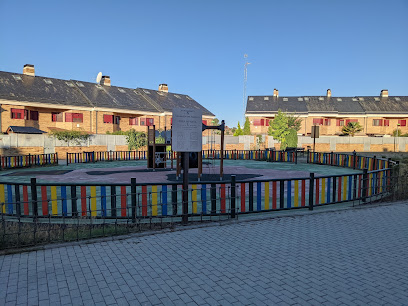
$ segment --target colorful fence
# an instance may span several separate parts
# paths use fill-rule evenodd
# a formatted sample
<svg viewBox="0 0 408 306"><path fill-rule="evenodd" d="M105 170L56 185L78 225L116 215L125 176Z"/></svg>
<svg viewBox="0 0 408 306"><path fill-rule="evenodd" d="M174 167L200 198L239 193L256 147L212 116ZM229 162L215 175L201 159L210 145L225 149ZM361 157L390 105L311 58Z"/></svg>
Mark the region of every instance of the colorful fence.
<svg viewBox="0 0 408 306"><path fill-rule="evenodd" d="M0 165L1 169L21 168L25 167L40 166L50 165L54 164L58 164L58 153L51 153L49 154L43 154L35 155L27 154L29 155L11 156L0 156Z"/></svg>
<svg viewBox="0 0 408 306"><path fill-rule="evenodd" d="M397 163L389 159L375 158L377 157L362 156L355 154L350 154L329 152L315 152L309 151L307 157L307 161L308 163L328 165L335 166L346 167L356 169L368 169L368 171L390 168Z"/></svg>
<svg viewBox="0 0 408 306"><path fill-rule="evenodd" d="M98 152L90 151L92 152L67 153L66 158L67 164L76 163L89 163L101 161L116 161L139 160L147 160L147 151L110 151ZM256 150L224 150L223 155L224 159L233 160L251 160L277 162L297 162L297 152L295 151ZM202 150L202 159L220 159L221 154L221 150ZM171 158L176 159L176 152L172 152L168 151L166 156L169 161Z"/></svg>
<svg viewBox="0 0 408 306"><path fill-rule="evenodd" d="M139 160L146 160L147 156L147 151L106 151L100 152L90 151L92 152L68 153L66 155L66 160L67 164L76 163L88 163L102 161L116 161Z"/></svg>
<svg viewBox="0 0 408 306"><path fill-rule="evenodd" d="M2 214L11 216L68 217L122 218L137 220L141 218L163 218L171 216L182 217L182 184L148 184L138 185L135 180L130 184L119 185L111 184L77 185L55 184L37 184L33 178L30 184L0 183L0 205ZM384 195L388 192L390 185L390 169L384 169L356 174L330 176L301 178L245 181L211 182L189 185L189 202L188 212L189 216L206 216L239 213L246 213L316 206L355 200L365 200L370 197Z"/></svg>

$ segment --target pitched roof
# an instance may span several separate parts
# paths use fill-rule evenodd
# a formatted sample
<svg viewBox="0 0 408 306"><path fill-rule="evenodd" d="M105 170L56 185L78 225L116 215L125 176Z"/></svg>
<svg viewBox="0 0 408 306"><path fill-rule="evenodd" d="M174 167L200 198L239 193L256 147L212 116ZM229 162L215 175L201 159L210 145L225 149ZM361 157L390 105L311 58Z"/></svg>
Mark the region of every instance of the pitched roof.
<svg viewBox="0 0 408 306"><path fill-rule="evenodd" d="M145 98L153 100L157 107L167 112L171 112L173 108L193 108L200 109L204 115L211 116L215 115L198 103L190 97L186 95L167 92L160 92L153 90L138 88L138 90Z"/></svg>
<svg viewBox="0 0 408 306"><path fill-rule="evenodd" d="M106 86L93 83L74 80L65 80L20 74L0 71L0 99L62 105L70 106L83 107L121 109L131 111L159 113L166 111L171 112L174 107L189 108L195 108L203 110L203 115L214 116L214 114L209 111L193 99L186 95L161 92L145 89L135 89L113 86Z"/></svg>
<svg viewBox="0 0 408 306"><path fill-rule="evenodd" d="M69 86L72 82L59 79L46 78L37 76L35 77L21 74L5 72L0 71L0 98L4 99L20 101L49 103L61 105L82 106L90 107L89 102L85 100L78 88Z"/></svg>
<svg viewBox="0 0 408 306"><path fill-rule="evenodd" d="M11 126L10 126L9 127L7 130L7 133L9 130L14 133L31 134L42 134L46 133L46 132L36 128L32 127Z"/></svg>
<svg viewBox="0 0 408 306"><path fill-rule="evenodd" d="M395 96L384 98L372 96L358 97L332 97L320 96L299 97L249 96L247 101L246 114L272 114L277 113L279 109L286 112L301 114L317 113L350 114L387 114L408 113L408 96Z"/></svg>

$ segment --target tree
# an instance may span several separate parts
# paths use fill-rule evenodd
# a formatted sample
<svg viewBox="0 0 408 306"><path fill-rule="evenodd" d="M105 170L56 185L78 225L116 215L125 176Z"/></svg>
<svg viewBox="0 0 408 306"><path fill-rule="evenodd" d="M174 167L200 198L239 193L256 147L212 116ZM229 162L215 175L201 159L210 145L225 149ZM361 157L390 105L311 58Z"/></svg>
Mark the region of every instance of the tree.
<svg viewBox="0 0 408 306"><path fill-rule="evenodd" d="M220 125L220 122L218 118L215 118L211 121L213 126L214 124L215 126Z"/></svg>
<svg viewBox="0 0 408 306"><path fill-rule="evenodd" d="M297 133L301 128L301 125L302 119L297 116L292 115L288 114L286 114L288 119L288 126L290 129L294 129Z"/></svg>
<svg viewBox="0 0 408 306"><path fill-rule="evenodd" d="M298 143L298 139L297 132L295 129L292 128L288 130L290 131L286 137L286 141L287 147L296 148Z"/></svg>
<svg viewBox="0 0 408 306"><path fill-rule="evenodd" d="M238 120L238 126L235 131L233 135L234 136L238 136L243 135L243 132L240 125L240 123Z"/></svg>
<svg viewBox="0 0 408 306"><path fill-rule="evenodd" d="M250 122L248 117L246 117L246 118L243 130L242 133L243 131L243 135L251 135L250 126Z"/></svg>
<svg viewBox="0 0 408 306"><path fill-rule="evenodd" d="M284 112L279 109L277 114L274 119L269 122L268 135L272 136L276 140L281 144L281 148L283 151L287 147L297 147L297 131L299 131L301 126L302 119L293 115L290 115Z"/></svg>
<svg viewBox="0 0 408 306"><path fill-rule="evenodd" d="M270 121L270 126L268 129L268 135L270 135L271 136L281 144L281 149L285 149L286 147L286 137L289 133L288 122L288 118L285 113L280 110L278 110L278 114L275 116L274 120Z"/></svg>
<svg viewBox="0 0 408 306"><path fill-rule="evenodd" d="M128 145L128 149L131 150L135 150L146 145L147 144L146 135L144 132L137 132L133 129L132 129L127 133L126 138L126 140Z"/></svg>
<svg viewBox="0 0 408 306"><path fill-rule="evenodd" d="M345 135L349 135L353 137L354 137L355 134L363 130L363 127L358 123L360 122L350 122L342 128L342 133Z"/></svg>

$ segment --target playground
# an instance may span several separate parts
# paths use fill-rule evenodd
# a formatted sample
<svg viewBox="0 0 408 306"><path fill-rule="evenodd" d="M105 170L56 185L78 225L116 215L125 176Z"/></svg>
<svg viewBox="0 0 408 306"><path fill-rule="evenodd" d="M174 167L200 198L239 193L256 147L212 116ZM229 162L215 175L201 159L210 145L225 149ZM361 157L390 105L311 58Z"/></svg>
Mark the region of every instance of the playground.
<svg viewBox="0 0 408 306"><path fill-rule="evenodd" d="M167 169L147 169L145 160L136 160L134 161L120 161L91 163L71 164L67 165L63 164L40 168L32 168L12 169L1 172L0 181L4 181L16 183L29 183L31 178L36 178L38 183L50 184L53 183L78 184L109 183L120 184L129 184L132 177L136 179L137 183L144 184L148 183L153 184L160 184L181 182L181 177L177 178L176 169L171 169L169 161ZM231 175L235 175L237 180L248 181L255 178L261 180L300 178L308 178L312 172L317 176L336 175L340 175L348 173L361 173L361 171L352 169L305 163L301 162L297 164L291 163L271 163L264 161L242 160L224 160L224 181L231 181ZM219 181L219 161L212 161L210 162L203 160L203 172L200 181L197 180L197 169L189 169L189 181L192 183L200 183Z"/></svg>

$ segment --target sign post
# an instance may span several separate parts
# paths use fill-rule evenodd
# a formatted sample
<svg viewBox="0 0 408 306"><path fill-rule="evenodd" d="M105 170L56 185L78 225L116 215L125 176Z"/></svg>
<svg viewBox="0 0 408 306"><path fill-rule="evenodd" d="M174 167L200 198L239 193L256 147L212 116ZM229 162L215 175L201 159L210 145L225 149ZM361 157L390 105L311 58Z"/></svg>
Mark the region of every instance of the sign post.
<svg viewBox="0 0 408 306"><path fill-rule="evenodd" d="M188 224L188 179L189 157L189 152L201 152L202 148L202 111L197 109L175 108L172 115L172 147L173 151L180 152L183 154L183 179L182 202L182 224Z"/></svg>
<svg viewBox="0 0 408 306"><path fill-rule="evenodd" d="M311 132L311 136L313 139L313 152L315 152L315 139L318 138L319 138L319 126L313 125L315 126L312 126Z"/></svg>

